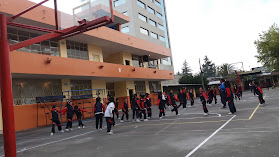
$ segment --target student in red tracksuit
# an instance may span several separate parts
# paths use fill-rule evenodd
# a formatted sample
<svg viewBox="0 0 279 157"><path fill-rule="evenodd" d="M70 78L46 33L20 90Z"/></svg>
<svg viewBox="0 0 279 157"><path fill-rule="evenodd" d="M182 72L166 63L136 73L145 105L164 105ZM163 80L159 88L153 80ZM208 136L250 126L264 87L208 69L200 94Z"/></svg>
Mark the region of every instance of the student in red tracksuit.
<svg viewBox="0 0 279 157"><path fill-rule="evenodd" d="M139 122L140 122L139 117L139 110L141 109L140 105L140 101L137 97L137 94L134 94L132 98L132 105L133 115L133 119L134 121ZM136 116L136 120L135 121L135 116Z"/></svg>
<svg viewBox="0 0 279 157"><path fill-rule="evenodd" d="M120 122L123 123L124 121L123 122L124 119L125 114L126 116L126 120L128 123L129 119L129 114L128 105L128 101L126 97L124 100L124 103L122 107L122 112L123 114Z"/></svg>
<svg viewBox="0 0 279 157"><path fill-rule="evenodd" d="M189 95L191 103L191 104L192 105L187 107L192 107L194 104L194 95L192 91L192 89L189 90Z"/></svg>
<svg viewBox="0 0 279 157"><path fill-rule="evenodd" d="M255 82L255 92L258 96L258 97L260 104L264 104L265 102L265 100L263 98L263 92L261 88L261 86L260 88L257 82Z"/></svg>
<svg viewBox="0 0 279 157"><path fill-rule="evenodd" d="M142 115L143 115L144 121L148 121L146 113L146 108L147 108L146 104L145 95L141 95L140 98L141 96L140 103L141 110L140 115L140 119L142 119Z"/></svg>
<svg viewBox="0 0 279 157"><path fill-rule="evenodd" d="M148 118L152 118L152 112L151 105L152 107L151 103L151 99L149 97L149 93L147 93L145 94L146 98L146 104L147 108ZM165 102L164 101L164 103L165 103Z"/></svg>
<svg viewBox="0 0 279 157"><path fill-rule="evenodd" d="M51 136L53 136L55 132L55 123L58 127L58 129L61 133L65 132L62 130L60 119L59 121L59 115L57 114L63 112L61 111L57 111L56 106L53 106L51 111L52 115L52 120L51 118L52 122Z"/></svg>
<svg viewBox="0 0 279 157"><path fill-rule="evenodd" d="M215 85L213 89L214 101L215 99L215 104L217 104L216 89Z"/></svg>
<svg viewBox="0 0 279 157"><path fill-rule="evenodd" d="M202 103L204 112L205 117L207 114L208 116L208 110L206 106L206 103L209 99L206 95L201 87L200 86L199 92L200 90L200 99Z"/></svg>
<svg viewBox="0 0 279 157"><path fill-rule="evenodd" d="M158 98L157 105L159 109L159 118L162 118L162 116L165 116L165 107L163 99L162 101L162 96L160 95L158 95Z"/></svg>
<svg viewBox="0 0 279 157"><path fill-rule="evenodd" d="M177 107L176 102L180 102L179 101L175 96L174 97L173 90L170 90L170 94L168 96L169 103L173 106L173 109L171 110L172 112L175 111L177 116L178 114L179 116L178 111Z"/></svg>
<svg viewBox="0 0 279 157"><path fill-rule="evenodd" d="M240 99L240 95L238 86L235 84L234 83L233 91L235 95L234 95L236 102L238 97L239 101Z"/></svg>
<svg viewBox="0 0 279 157"><path fill-rule="evenodd" d="M66 113L67 117L67 122L66 129L64 130L69 131L70 128L71 132L73 130L72 127L72 120L74 112L73 111L73 106L72 108L73 103L70 101L68 101L66 106L65 107L62 111L62 112L64 116L66 112L67 114Z"/></svg>
<svg viewBox="0 0 279 157"><path fill-rule="evenodd" d="M87 112L87 111L80 108L76 105L74 108L74 113L76 114L78 122L79 127L77 128L82 128L80 127L84 128L85 128L85 127L82 122L82 112Z"/></svg>
<svg viewBox="0 0 279 157"><path fill-rule="evenodd" d="M228 107L229 105L230 113L228 114L233 114L237 111L236 110L234 103L234 98L233 93L231 89L230 83L229 81L225 81L226 95L226 100L228 103Z"/></svg>
<svg viewBox="0 0 279 157"><path fill-rule="evenodd" d="M106 109L105 107L106 106L101 103L101 99L102 98L98 97L96 99L95 108L94 106L94 111L96 122L96 129L98 130L102 130L103 117Z"/></svg>
<svg viewBox="0 0 279 157"><path fill-rule="evenodd" d="M180 105L176 108L178 108L182 105L184 110L185 109L186 109L187 102L186 87L182 90L183 89L180 89L178 94L178 98L180 102Z"/></svg>

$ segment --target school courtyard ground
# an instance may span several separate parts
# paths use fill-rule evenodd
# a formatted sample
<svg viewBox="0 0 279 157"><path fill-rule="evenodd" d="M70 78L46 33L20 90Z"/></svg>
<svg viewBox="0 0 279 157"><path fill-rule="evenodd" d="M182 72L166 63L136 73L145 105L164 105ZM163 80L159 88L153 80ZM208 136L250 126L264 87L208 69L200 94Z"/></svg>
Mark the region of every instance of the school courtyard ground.
<svg viewBox="0 0 279 157"><path fill-rule="evenodd" d="M158 119L158 109L154 106L153 108L154 118L148 122L134 123L136 122L119 123L113 129L115 135L106 135L106 128L101 131L95 131L95 124L94 120L85 121L86 129L77 129L77 123L74 124L74 131L62 133L57 132L54 136L50 136L50 127L45 127L19 132L17 134L17 148L19 157L92 157L171 157L169 156L178 157L268 157L274 157L279 156L279 151L278 147L279 143L279 96L278 98L279 89L271 89L269 90L264 90L266 105L259 105L257 97L249 92L245 92L241 101L234 102L237 108L237 113L234 115L228 115L229 109L221 109L220 99L218 96L218 103L208 107L211 115L204 117L202 110L201 103L196 99L195 107L185 110L179 109L181 115L177 116L168 109L166 111L166 117L162 119ZM0 142L0 156L3 155L3 140L1 137Z"/></svg>

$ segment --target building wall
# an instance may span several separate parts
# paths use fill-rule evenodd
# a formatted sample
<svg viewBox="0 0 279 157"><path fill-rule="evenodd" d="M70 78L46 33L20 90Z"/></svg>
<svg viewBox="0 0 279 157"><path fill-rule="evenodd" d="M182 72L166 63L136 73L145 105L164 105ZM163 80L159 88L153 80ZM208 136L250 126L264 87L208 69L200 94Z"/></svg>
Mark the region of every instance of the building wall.
<svg viewBox="0 0 279 157"><path fill-rule="evenodd" d="M88 51L89 59L90 61L103 62L103 54L102 49L101 47L88 44Z"/></svg>

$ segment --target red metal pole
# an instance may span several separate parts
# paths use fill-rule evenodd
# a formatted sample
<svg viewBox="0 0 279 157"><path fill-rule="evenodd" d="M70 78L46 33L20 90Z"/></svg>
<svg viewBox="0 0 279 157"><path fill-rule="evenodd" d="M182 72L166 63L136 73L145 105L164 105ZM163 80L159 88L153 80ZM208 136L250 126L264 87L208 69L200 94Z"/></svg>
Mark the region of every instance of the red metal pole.
<svg viewBox="0 0 279 157"><path fill-rule="evenodd" d="M54 0L54 4L55 18L56 30L58 30L59 29L58 24L58 18L57 11L58 13L57 8L57 0Z"/></svg>
<svg viewBox="0 0 279 157"><path fill-rule="evenodd" d="M1 46L0 53L0 84L1 92L2 112L3 128L4 146L5 156L8 157L15 157L17 156L16 151L16 145L14 116L13 103L12 82L11 72L10 59L10 53L9 44L7 36L7 19L6 15L0 14L0 48Z"/></svg>

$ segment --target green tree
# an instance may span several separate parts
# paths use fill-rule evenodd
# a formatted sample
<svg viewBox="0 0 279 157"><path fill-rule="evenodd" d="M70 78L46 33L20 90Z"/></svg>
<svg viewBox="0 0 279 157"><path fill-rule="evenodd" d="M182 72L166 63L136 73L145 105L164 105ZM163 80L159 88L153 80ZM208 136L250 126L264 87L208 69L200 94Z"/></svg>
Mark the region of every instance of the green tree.
<svg viewBox="0 0 279 157"><path fill-rule="evenodd" d="M201 76L200 73L193 76L191 75L186 75L182 76L179 80L179 84L202 84ZM208 83L208 79L207 81L206 77L203 77L203 79L206 86Z"/></svg>
<svg viewBox="0 0 279 157"><path fill-rule="evenodd" d="M215 64L211 61L209 59L206 55L204 59L204 64L202 66L202 70L204 74L204 77L208 78L209 77L215 77L216 75L216 68Z"/></svg>
<svg viewBox="0 0 279 157"><path fill-rule="evenodd" d="M275 71L279 71L279 29L277 24L273 24L269 29L268 31L263 31L262 34L259 34L260 39L254 41L255 47L256 45L258 55L256 56L258 60L258 62L260 62L264 64L264 66L268 67L270 70Z"/></svg>
<svg viewBox="0 0 279 157"><path fill-rule="evenodd" d="M192 71L186 60L184 60L182 68L182 75L187 75L191 76L192 75L191 71Z"/></svg>
<svg viewBox="0 0 279 157"><path fill-rule="evenodd" d="M218 76L227 76L235 71L233 71L234 67L234 66L230 64L226 63L222 64L222 65L217 67L217 70Z"/></svg>

